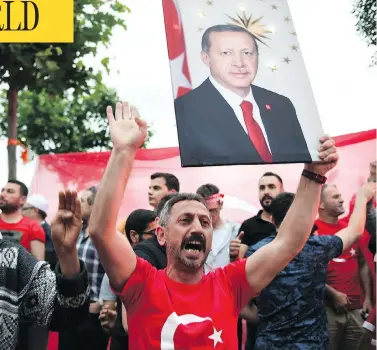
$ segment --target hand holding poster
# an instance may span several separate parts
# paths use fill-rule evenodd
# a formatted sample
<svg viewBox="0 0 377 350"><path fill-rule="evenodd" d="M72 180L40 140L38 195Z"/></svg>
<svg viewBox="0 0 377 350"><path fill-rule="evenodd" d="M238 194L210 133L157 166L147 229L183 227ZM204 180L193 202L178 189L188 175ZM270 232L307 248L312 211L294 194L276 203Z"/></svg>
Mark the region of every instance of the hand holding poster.
<svg viewBox="0 0 377 350"><path fill-rule="evenodd" d="M323 131L305 67L302 58L286 1L279 1L277 6L267 1L248 0L241 9L237 3L222 0L214 1L194 0L190 2L163 0L164 12L175 104L175 109L182 166L195 166L307 162L318 160L318 141ZM206 8L205 12L196 13L199 8ZM177 19L172 24L172 17Z"/></svg>

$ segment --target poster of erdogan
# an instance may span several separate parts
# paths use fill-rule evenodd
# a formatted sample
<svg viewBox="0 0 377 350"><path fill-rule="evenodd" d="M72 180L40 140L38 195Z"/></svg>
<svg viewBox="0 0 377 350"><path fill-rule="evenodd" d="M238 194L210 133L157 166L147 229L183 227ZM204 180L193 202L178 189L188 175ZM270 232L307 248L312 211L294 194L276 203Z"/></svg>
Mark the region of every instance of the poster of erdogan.
<svg viewBox="0 0 377 350"><path fill-rule="evenodd" d="M226 0L162 0L167 41L176 120L182 167L310 162L318 160L318 139L324 134L290 12L286 0L273 1L245 0L241 7L238 2Z"/></svg>

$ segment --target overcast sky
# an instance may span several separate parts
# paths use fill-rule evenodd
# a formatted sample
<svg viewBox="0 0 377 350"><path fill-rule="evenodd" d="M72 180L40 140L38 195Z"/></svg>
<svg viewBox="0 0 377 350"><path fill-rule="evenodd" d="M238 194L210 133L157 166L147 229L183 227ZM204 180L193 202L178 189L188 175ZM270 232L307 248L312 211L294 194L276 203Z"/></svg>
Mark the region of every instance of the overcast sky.
<svg viewBox="0 0 377 350"><path fill-rule="evenodd" d="M375 84L377 76L377 68L369 68L371 51L357 34L355 28L355 19L351 12L352 0L288 0L289 5L316 102L324 130L333 136L375 128L375 123L372 117L376 110L375 97ZM125 15L128 27L127 31L115 30L110 48L101 51L100 55L111 57L111 75L104 78L108 85L117 89L121 99L128 100L138 107L143 117L152 125L155 132L149 147L165 147L178 145L175 127L173 103L161 1L137 0L124 0L132 12ZM262 0L265 2L278 5L281 0ZM96 64L93 59L87 59L88 63ZM240 7L245 5L245 1L238 3ZM203 10L206 2L203 0Z"/></svg>

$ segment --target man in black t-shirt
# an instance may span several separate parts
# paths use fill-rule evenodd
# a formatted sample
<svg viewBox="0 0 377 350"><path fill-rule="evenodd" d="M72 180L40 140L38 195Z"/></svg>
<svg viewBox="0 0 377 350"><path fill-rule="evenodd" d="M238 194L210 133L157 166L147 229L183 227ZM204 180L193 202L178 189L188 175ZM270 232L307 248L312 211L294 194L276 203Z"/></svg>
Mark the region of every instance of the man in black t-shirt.
<svg viewBox="0 0 377 350"><path fill-rule="evenodd" d="M241 246L239 252L239 258L244 258L245 255L249 247L254 245L277 231L272 221L272 217L270 211L270 206L273 199L280 193L284 192L283 181L279 175L268 171L267 173L263 174L258 183L259 200L263 209L259 211L257 215L246 220L242 224L238 232L244 232L241 242ZM247 340L245 349L250 350L254 347L256 332L256 323L247 322ZM255 313L251 309L247 310L247 306L239 316L243 316L248 322L247 314L252 315Z"/></svg>

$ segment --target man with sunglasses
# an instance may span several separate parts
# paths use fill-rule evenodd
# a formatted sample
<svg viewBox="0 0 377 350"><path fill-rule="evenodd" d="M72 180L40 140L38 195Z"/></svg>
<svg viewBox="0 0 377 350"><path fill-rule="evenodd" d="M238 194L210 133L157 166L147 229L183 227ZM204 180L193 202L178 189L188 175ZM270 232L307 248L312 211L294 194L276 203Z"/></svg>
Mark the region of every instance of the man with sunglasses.
<svg viewBox="0 0 377 350"><path fill-rule="evenodd" d="M102 281L100 295L103 305L99 318L102 328L107 332L111 334L111 345L110 350L123 350L128 349L128 333L126 330L126 317L122 317L122 303L111 290L108 277L105 275ZM157 224L157 215L154 211L142 209L139 209L132 212L128 217L125 224L125 234L129 241L132 247L139 246L139 243L145 243L154 237L155 237Z"/></svg>

